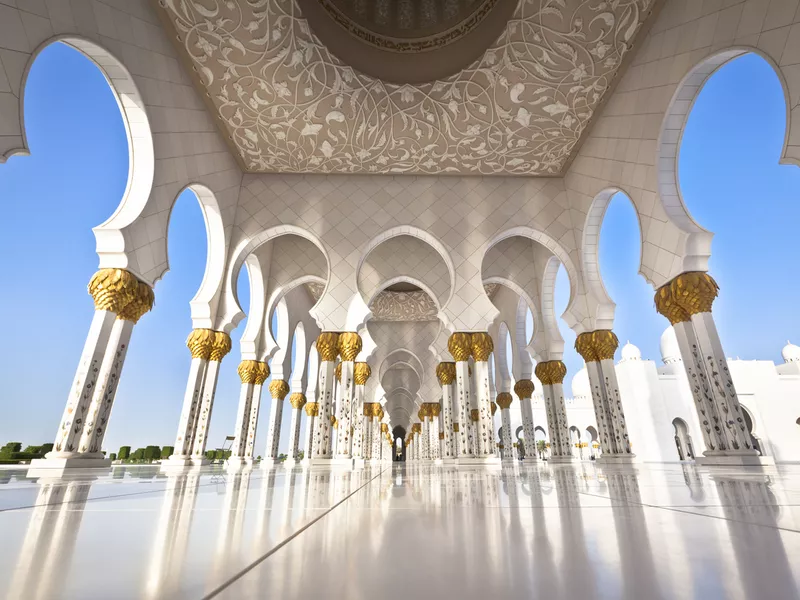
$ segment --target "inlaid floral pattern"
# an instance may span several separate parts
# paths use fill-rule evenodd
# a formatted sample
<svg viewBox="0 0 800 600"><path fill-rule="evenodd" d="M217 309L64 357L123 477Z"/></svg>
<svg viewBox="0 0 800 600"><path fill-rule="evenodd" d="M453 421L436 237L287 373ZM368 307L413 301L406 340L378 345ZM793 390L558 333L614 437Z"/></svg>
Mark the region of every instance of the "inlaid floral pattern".
<svg viewBox="0 0 800 600"><path fill-rule="evenodd" d="M361 74L334 58L312 33L293 0L160 0L178 39L218 111L219 118L246 168L252 172L432 173L553 175L561 173L608 89L625 53L629 51L655 0L521 0L504 33L474 65L447 79L416 86L390 84Z"/></svg>

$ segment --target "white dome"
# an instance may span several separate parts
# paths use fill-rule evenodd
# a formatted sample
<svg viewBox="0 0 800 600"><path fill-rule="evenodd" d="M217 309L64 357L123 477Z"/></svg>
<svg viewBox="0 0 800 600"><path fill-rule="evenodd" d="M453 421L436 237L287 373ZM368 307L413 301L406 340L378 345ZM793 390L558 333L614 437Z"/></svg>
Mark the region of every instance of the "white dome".
<svg viewBox="0 0 800 600"><path fill-rule="evenodd" d="M673 327L668 327L661 336L660 341L660 348L663 364L669 364L680 361L682 360L676 335Z"/></svg>
<svg viewBox="0 0 800 600"><path fill-rule="evenodd" d="M583 397L591 397L591 388L587 369L584 367L573 376L571 386L572 394L574 398Z"/></svg>
<svg viewBox="0 0 800 600"><path fill-rule="evenodd" d="M795 362L800 362L800 347L791 343L787 341L787 345L782 349L782 357L786 363Z"/></svg>
<svg viewBox="0 0 800 600"><path fill-rule="evenodd" d="M627 342L621 351L621 361L632 361L641 360L642 356L640 349L636 346L628 342Z"/></svg>

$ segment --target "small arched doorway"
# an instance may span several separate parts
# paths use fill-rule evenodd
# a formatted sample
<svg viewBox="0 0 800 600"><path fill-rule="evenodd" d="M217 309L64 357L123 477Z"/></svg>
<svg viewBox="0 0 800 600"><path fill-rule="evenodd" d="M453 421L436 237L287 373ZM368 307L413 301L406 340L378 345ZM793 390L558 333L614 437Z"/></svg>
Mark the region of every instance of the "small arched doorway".
<svg viewBox="0 0 800 600"><path fill-rule="evenodd" d="M406 461L405 445L406 431L402 426L397 426L393 428L392 433L394 437L394 441L392 445L393 453L393 461Z"/></svg>
<svg viewBox="0 0 800 600"><path fill-rule="evenodd" d="M570 426L569 430L570 444L572 453L582 459L583 457L583 451L581 443L581 434L576 426Z"/></svg>
<svg viewBox="0 0 800 600"><path fill-rule="evenodd" d="M672 422L674 429L674 438L680 461L693 460L695 455L691 438L686 422L680 418L675 418Z"/></svg>
<svg viewBox="0 0 800 600"><path fill-rule="evenodd" d="M589 446L589 450L590 460L594 460L599 452L600 450L598 441L598 435L596 430L592 425L586 427L586 439Z"/></svg>

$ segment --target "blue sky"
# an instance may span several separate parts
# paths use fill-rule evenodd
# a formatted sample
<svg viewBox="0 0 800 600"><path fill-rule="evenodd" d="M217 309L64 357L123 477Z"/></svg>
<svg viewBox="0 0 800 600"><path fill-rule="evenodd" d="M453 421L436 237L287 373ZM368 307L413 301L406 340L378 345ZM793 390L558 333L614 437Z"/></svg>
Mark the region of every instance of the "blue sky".
<svg viewBox="0 0 800 600"><path fill-rule="evenodd" d="M85 287L98 265L91 228L105 220L115 209L125 188L128 164L124 133L117 105L101 73L83 55L57 43L40 54L31 71L26 88L25 114L31 157L14 157L0 167L0 196L7 210L0 224L0 272L7 286L0 303L7 320L0 358L3 386L0 396L0 444L12 439L27 444L52 442L94 309ZM785 106L781 86L772 68L756 56L745 56L727 65L708 82L691 114L681 151L680 176L685 201L698 223L715 232L711 270L723 290L714 311L728 356L780 361L780 350L788 338L800 341L794 301L800 291L796 253L796 231L800 209L793 192L800 189L800 169L778 164L785 128ZM120 445L172 445L181 407L190 358L183 341L192 328L188 304L202 280L206 249L205 230L200 209L189 191L177 200L169 228L170 272L156 285L156 308L136 325L104 448L115 452ZM667 322L653 310L653 289L637 274L640 248L637 218L627 198L617 195L609 207L600 238L600 264L606 287L617 306L616 334L640 347L645 358L659 360L658 342ZM240 384L236 371L242 325L232 334L234 350L223 362L208 445L216 448L233 429ZM568 349L564 360L573 375L583 364L572 348L574 334L561 324ZM256 452L264 453L269 395L265 392ZM563 271L557 281L557 306L564 311L570 287ZM240 301L247 312L249 301L245 271L239 281ZM284 411L286 433L290 410Z"/></svg>

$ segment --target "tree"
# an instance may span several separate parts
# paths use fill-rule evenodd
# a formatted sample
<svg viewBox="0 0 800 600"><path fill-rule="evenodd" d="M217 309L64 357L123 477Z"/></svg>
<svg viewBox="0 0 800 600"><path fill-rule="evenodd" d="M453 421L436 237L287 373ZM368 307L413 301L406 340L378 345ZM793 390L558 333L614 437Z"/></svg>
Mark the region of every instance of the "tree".
<svg viewBox="0 0 800 600"><path fill-rule="evenodd" d="M42 450L41 451L43 455L53 450L54 444L52 443L46 443L41 446Z"/></svg>
<svg viewBox="0 0 800 600"><path fill-rule="evenodd" d="M540 458L544 458L544 456L546 449L546 441L544 440L538 440L536 443L537 451L539 454Z"/></svg>
<svg viewBox="0 0 800 600"><path fill-rule="evenodd" d="M162 448L161 457L163 459L168 459L173 453L174 455L174 447L172 446L165 446Z"/></svg>
<svg viewBox="0 0 800 600"><path fill-rule="evenodd" d="M130 446L123 446L119 448L118 456L120 460L126 460L130 458L131 448Z"/></svg>
<svg viewBox="0 0 800 600"><path fill-rule="evenodd" d="M117 454L115 453L111 453L109 456L110 460L113 461L117 460Z"/></svg>
<svg viewBox="0 0 800 600"><path fill-rule="evenodd" d="M158 446L150 445L145 448L143 455L143 459L151 462L161 457L161 448Z"/></svg>
<svg viewBox="0 0 800 600"><path fill-rule="evenodd" d="M22 448L22 444L19 442L9 442L0 449L0 456L9 456L15 452L20 452Z"/></svg>
<svg viewBox="0 0 800 600"><path fill-rule="evenodd" d="M214 460L216 455L216 451L214 450L210 450L206 451L206 458L212 461Z"/></svg>
<svg viewBox="0 0 800 600"><path fill-rule="evenodd" d="M141 461L144 460L145 449L143 448L139 448L130 456L131 460Z"/></svg>

